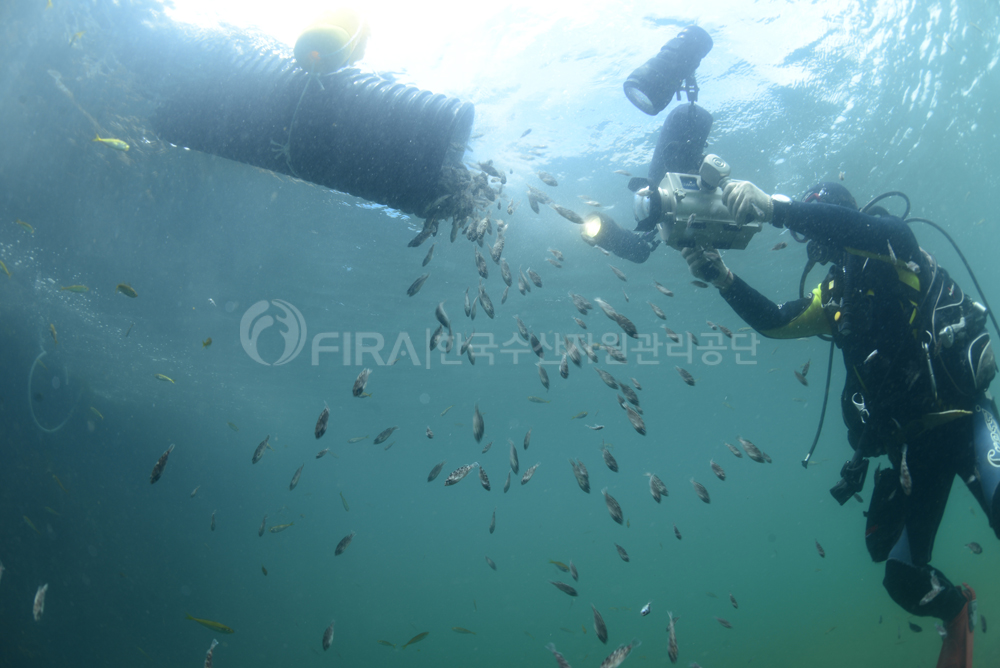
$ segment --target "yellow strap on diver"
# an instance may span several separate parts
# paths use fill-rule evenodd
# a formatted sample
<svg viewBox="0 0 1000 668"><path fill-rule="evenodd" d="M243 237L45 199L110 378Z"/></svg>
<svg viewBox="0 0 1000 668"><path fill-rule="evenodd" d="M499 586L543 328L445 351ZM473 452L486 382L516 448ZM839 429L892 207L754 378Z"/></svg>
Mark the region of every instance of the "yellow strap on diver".
<svg viewBox="0 0 1000 668"><path fill-rule="evenodd" d="M817 286L812 292L813 298L811 303L806 309L787 324L779 328L768 330L762 330L761 334L769 338L786 339L807 337L822 334L831 334L831 329L822 305L821 286Z"/></svg>

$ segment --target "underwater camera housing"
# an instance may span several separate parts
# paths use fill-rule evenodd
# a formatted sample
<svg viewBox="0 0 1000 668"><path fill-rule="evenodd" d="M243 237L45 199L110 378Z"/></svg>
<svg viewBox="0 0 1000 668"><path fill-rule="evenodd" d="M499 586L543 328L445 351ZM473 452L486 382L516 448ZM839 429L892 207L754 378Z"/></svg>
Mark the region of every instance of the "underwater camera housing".
<svg viewBox="0 0 1000 668"><path fill-rule="evenodd" d="M638 230L649 230L658 225L663 242L677 249L700 246L718 249L745 249L753 235L762 230L762 224L753 221L739 226L733 218L722 200L722 187L730 175L730 166L719 156L709 154L704 158L698 174L666 173L658 188L644 179L633 178L628 187L635 193L633 206Z"/></svg>

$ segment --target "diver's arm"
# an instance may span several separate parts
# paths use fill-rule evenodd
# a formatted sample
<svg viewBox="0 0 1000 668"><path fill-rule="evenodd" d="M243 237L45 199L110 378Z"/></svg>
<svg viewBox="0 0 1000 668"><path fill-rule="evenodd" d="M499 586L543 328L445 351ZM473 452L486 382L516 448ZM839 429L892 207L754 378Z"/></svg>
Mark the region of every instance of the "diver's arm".
<svg viewBox="0 0 1000 668"><path fill-rule="evenodd" d="M769 338L796 338L830 333L829 326L821 306L818 290L811 296L794 300L778 305L758 292L733 273L732 283L726 288L719 291L721 295L733 309L745 322L762 335Z"/></svg>
<svg viewBox="0 0 1000 668"><path fill-rule="evenodd" d="M772 223L779 228L783 226L820 243L847 249L852 249L882 256L890 256L889 247L899 260L920 262L921 255L915 235L906 223L899 218L871 216L849 208L816 202L806 203L793 201L778 203L774 208Z"/></svg>

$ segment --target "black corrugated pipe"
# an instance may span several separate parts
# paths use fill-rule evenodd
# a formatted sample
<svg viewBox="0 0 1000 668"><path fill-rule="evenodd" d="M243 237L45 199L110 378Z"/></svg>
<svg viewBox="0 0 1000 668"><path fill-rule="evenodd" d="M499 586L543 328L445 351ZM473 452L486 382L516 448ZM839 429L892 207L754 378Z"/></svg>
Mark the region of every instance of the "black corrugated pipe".
<svg viewBox="0 0 1000 668"><path fill-rule="evenodd" d="M130 56L147 85L151 85L159 105L153 116L154 131L171 143L292 176L423 217L446 218L471 213L470 176L461 161L474 119L473 104L399 83L349 67L327 75L310 75L297 66L290 50L274 41L235 29L206 31L171 23L160 23L132 41Z"/></svg>

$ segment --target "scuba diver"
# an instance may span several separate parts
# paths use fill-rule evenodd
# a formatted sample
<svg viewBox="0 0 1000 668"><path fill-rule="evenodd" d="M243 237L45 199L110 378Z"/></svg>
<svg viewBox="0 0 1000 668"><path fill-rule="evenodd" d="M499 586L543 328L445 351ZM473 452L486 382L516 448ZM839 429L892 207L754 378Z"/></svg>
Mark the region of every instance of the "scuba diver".
<svg viewBox="0 0 1000 668"><path fill-rule="evenodd" d="M990 525L1000 538L1000 436L996 405L987 389L997 370L986 325L986 308L968 298L954 280L919 245L907 222L877 207L860 210L851 194L839 183L818 183L798 203L782 195L769 196L750 182L727 182L722 197L738 225L754 220L790 230L793 236L807 238L810 261L831 265L828 274L810 295L777 306L729 270L716 250L699 245L681 250L693 276L714 285L736 314L763 336L784 339L827 334L843 353L847 376L840 403L854 457L843 466L840 482L830 491L841 505L863 488L869 458L887 455L892 468L876 469L874 490L867 516L866 545L874 562L886 561L884 586L894 601L912 615L938 617L946 627L937 668L971 668L976 609L975 591L967 585L958 586L928 563L955 475L960 476L990 519Z"/></svg>

